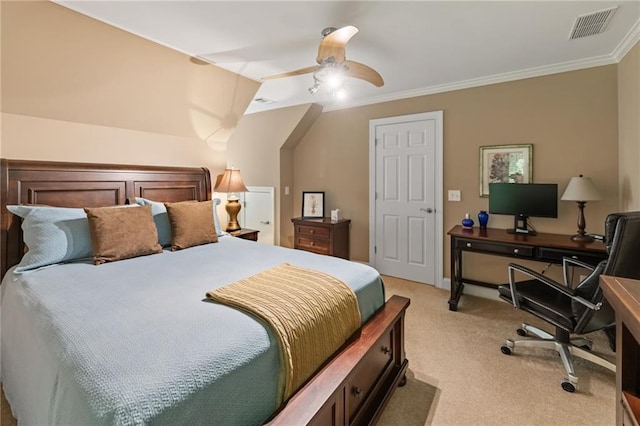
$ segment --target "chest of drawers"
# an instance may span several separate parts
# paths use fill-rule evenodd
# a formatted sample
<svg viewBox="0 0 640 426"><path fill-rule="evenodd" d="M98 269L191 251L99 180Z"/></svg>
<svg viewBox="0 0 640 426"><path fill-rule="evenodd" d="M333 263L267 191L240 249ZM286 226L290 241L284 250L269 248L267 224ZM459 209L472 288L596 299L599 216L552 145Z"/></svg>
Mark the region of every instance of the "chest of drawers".
<svg viewBox="0 0 640 426"><path fill-rule="evenodd" d="M294 248L321 254L349 259L349 232L350 220L344 219L333 221L328 218L293 218L292 221L294 225Z"/></svg>

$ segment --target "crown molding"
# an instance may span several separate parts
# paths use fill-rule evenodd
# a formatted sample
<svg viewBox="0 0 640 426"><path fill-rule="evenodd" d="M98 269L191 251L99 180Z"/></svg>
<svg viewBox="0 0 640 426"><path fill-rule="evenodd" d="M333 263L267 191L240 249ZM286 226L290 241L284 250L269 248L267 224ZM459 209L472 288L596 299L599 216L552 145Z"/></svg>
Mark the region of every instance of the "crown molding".
<svg viewBox="0 0 640 426"><path fill-rule="evenodd" d="M323 112L327 112L362 106L434 94L513 81L571 71L618 63L612 55L603 55L597 57L545 66L531 68L523 70L472 79L451 83L426 87L419 89L394 93L382 96L369 98L358 102L350 103L345 103L338 105L325 106Z"/></svg>
<svg viewBox="0 0 640 426"><path fill-rule="evenodd" d="M615 58L616 62L620 62L624 57L635 45L640 39L640 19L639 19L619 44L613 52L612 55Z"/></svg>

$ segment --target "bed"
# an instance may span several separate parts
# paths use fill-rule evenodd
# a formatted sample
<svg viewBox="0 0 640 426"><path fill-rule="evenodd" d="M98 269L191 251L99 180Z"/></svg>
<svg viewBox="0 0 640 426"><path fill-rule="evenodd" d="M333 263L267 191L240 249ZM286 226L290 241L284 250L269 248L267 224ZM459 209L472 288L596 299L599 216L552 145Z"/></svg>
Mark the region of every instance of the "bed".
<svg viewBox="0 0 640 426"><path fill-rule="evenodd" d="M96 265L83 259L17 274L15 266L25 254L20 218L7 212L7 205L40 205L75 208L123 205L137 197L166 202L211 200L211 179L207 169L1 160L0 165L0 176L2 307L2 382L8 400L19 421L27 423L156 424L367 424L376 422L396 386L403 384L408 363L404 350L404 314L410 300L395 295L385 302L383 284L378 274L368 266L340 259L274 246L265 246L227 235L220 235L217 244L205 244L178 251L164 250L160 253ZM277 402L278 346L268 326L240 311L204 301L204 293L286 262L327 273L347 283L356 295L363 325L354 336L283 404Z"/></svg>

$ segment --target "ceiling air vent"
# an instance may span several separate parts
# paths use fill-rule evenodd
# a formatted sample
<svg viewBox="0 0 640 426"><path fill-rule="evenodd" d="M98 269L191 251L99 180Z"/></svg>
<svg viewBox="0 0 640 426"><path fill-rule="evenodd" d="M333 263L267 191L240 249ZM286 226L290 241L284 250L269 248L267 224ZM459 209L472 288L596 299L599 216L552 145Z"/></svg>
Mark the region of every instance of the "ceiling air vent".
<svg viewBox="0 0 640 426"><path fill-rule="evenodd" d="M577 17L569 38L570 40L594 35L603 32L618 8L618 6L611 8L583 15Z"/></svg>

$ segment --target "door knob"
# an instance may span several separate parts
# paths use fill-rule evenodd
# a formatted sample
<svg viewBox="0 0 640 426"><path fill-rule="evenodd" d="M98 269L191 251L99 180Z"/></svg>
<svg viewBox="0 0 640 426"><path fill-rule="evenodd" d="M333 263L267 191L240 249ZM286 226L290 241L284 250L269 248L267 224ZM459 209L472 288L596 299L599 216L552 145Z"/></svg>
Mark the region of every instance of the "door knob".
<svg viewBox="0 0 640 426"><path fill-rule="evenodd" d="M266 220L268 221L260 221L261 224L265 224L266 225L270 224L270 221Z"/></svg>
<svg viewBox="0 0 640 426"><path fill-rule="evenodd" d="M431 208L420 208L420 211L423 211L428 213L432 213L433 211L433 209Z"/></svg>

